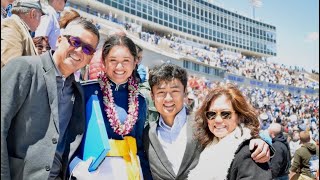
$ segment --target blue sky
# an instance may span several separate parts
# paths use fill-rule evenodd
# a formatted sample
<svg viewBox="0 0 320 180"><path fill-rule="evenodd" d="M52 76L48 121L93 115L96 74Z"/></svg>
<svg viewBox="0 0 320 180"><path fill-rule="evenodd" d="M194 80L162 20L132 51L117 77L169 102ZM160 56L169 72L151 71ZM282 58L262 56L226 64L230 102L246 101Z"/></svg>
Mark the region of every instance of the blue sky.
<svg viewBox="0 0 320 180"><path fill-rule="evenodd" d="M319 72L319 28L319 0L261 0L262 4L260 8L255 8L255 18L263 20L261 21L276 26L277 30L277 56L269 60L282 64L303 67L307 70L315 69ZM252 7L249 0L213 0L215 4L229 10L233 10L248 17L252 18L253 14Z"/></svg>

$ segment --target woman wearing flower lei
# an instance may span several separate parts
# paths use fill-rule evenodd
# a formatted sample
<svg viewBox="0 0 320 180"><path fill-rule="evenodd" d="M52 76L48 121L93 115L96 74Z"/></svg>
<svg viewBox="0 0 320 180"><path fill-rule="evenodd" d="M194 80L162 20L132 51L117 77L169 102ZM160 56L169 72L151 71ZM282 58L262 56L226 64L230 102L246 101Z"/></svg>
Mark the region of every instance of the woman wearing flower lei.
<svg viewBox="0 0 320 180"><path fill-rule="evenodd" d="M96 180L103 179L125 179L131 180L150 179L151 177L148 162L143 150L142 137L146 117L147 109L145 98L139 93L138 89L139 77L137 71L137 55L136 46L132 40L126 36L116 35L112 35L107 39L102 48L102 60L106 71L99 73L97 82L84 87L85 92L85 96L90 96L97 93L99 100L104 120L108 135L111 148L106 157L96 171L92 172L82 172L76 179L92 179ZM79 171L87 171L87 167Z"/></svg>

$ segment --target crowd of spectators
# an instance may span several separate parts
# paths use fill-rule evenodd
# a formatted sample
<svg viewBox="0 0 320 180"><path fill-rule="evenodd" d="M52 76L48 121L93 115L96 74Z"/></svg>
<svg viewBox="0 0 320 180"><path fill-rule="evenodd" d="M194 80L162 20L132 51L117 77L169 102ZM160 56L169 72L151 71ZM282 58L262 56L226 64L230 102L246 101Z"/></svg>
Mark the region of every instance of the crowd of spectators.
<svg viewBox="0 0 320 180"><path fill-rule="evenodd" d="M161 47L170 47L173 53L182 55L183 56L193 58L197 61L205 63L214 67L224 68L226 72L266 82L271 83L285 85L289 85L304 88L310 88L315 89L319 88L319 82L313 81L305 77L307 74L305 70L301 68L288 66L269 61L265 58L248 57L239 53L227 51L217 48L211 47L186 40L171 35L163 36L157 35L156 33L142 32L140 34L140 39L141 39L151 44L158 45Z"/></svg>
<svg viewBox="0 0 320 180"><path fill-rule="evenodd" d="M224 50L220 48L212 47L177 37L170 34L165 34L158 32L152 31L142 28L142 26L135 23L121 21L116 13L108 12L102 13L90 8L90 6L86 6L86 12L95 15L99 17L121 25L129 32L134 34L138 34L139 38L142 40L160 47L168 47L172 49L172 53L179 54L183 56L194 58L197 61L205 63L214 67L224 68L226 72L270 83L293 86L303 88L319 89L319 82L308 77L308 73L302 68L295 66L294 67L269 61L264 57L245 56L240 53L233 52ZM313 75L317 72L313 70Z"/></svg>
<svg viewBox="0 0 320 180"><path fill-rule="evenodd" d="M308 74L304 69L296 66L294 67L269 61L265 58L249 56L248 57L239 53L224 50L220 48L210 47L206 45L183 39L174 36L170 34L165 34L153 31L149 31L134 23L122 21L118 18L117 14L113 14L111 11L108 13L101 13L90 8L91 7L87 5L86 12L121 25L129 32L138 34L140 39L154 45L161 47L169 47L172 51L172 53L179 54L183 56L194 58L197 61L205 63L214 67L224 68L226 72L270 83L285 85L289 85L304 88L319 89L319 82L311 80L307 78Z"/></svg>

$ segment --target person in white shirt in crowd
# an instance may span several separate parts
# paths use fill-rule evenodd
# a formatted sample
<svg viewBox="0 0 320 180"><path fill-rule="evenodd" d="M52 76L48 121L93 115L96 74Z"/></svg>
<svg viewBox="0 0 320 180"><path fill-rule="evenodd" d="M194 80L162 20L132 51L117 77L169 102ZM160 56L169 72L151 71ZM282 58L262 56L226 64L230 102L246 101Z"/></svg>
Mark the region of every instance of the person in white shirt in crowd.
<svg viewBox="0 0 320 180"><path fill-rule="evenodd" d="M292 137L289 143L291 158L293 158L295 152L299 147L300 149L301 144L300 146L300 140L299 131L295 129L294 130L292 136Z"/></svg>
<svg viewBox="0 0 320 180"><path fill-rule="evenodd" d="M60 34L60 26L59 24L60 14L64 9L67 0L48 0L48 4L46 7L47 15L42 17L39 26L35 32L35 37L40 36L48 36L49 44L52 50L56 50L56 42Z"/></svg>

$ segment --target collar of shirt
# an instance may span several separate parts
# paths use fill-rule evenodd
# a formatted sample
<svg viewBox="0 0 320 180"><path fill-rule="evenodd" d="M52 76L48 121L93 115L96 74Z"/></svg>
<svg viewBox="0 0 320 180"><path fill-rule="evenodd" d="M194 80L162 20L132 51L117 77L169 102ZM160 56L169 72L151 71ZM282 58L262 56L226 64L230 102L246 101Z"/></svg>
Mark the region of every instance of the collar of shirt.
<svg viewBox="0 0 320 180"><path fill-rule="evenodd" d="M55 71L56 77L61 77L65 79L65 76L63 75L62 74L58 67L57 66L54 60L53 59L54 58L52 58L54 66L55 67ZM53 53L54 53L51 49L50 51L50 54L51 58Z"/></svg>
<svg viewBox="0 0 320 180"><path fill-rule="evenodd" d="M164 141L171 142L175 140L178 136L183 126L185 125L187 117L186 109L184 106L181 111L175 116L173 125L171 127L165 124L165 123L161 115L160 116L159 121L159 125L157 128L158 135L161 135Z"/></svg>
<svg viewBox="0 0 320 180"><path fill-rule="evenodd" d="M127 90L128 81L125 82L121 84L117 84L115 83L110 79L109 79L112 91L113 90L114 91Z"/></svg>
<svg viewBox="0 0 320 180"><path fill-rule="evenodd" d="M64 81L68 80L68 82L72 82L74 79L73 72L70 76L66 77L64 76L58 68L55 62L52 57L52 55L54 52L55 51L51 50L49 52L55 68L55 73L56 77L61 77L63 80Z"/></svg>

